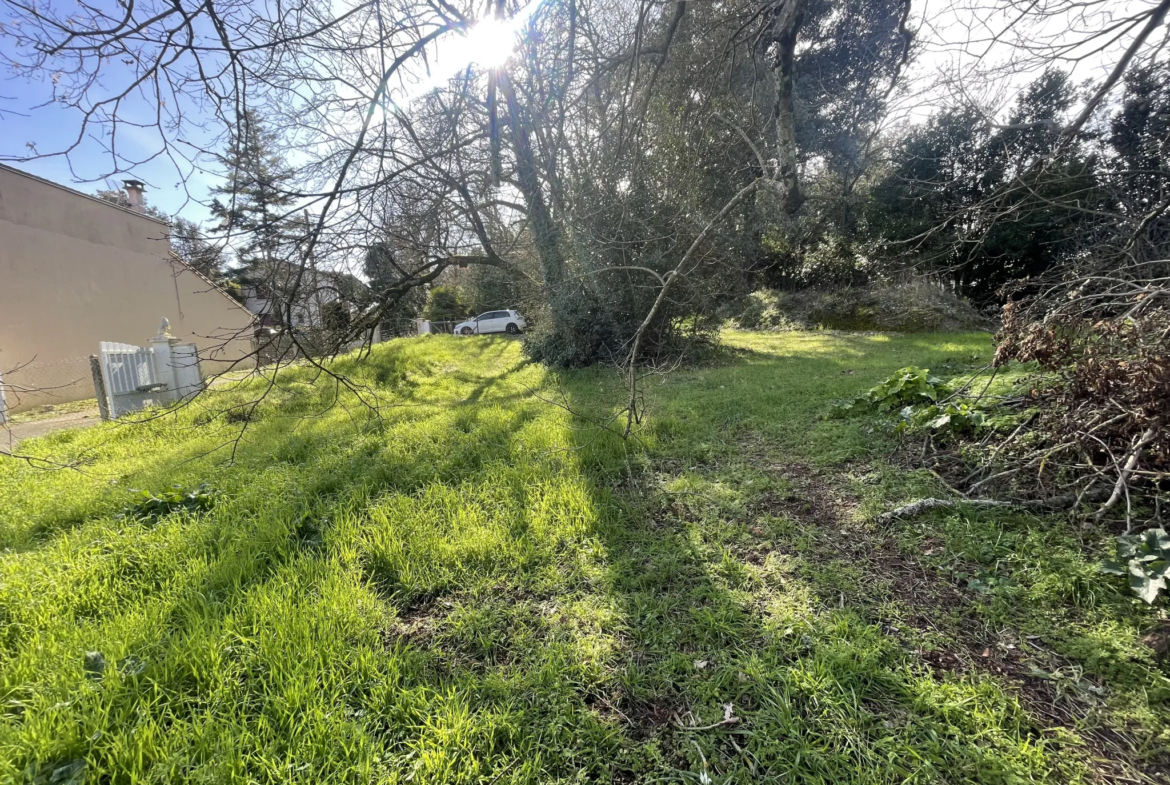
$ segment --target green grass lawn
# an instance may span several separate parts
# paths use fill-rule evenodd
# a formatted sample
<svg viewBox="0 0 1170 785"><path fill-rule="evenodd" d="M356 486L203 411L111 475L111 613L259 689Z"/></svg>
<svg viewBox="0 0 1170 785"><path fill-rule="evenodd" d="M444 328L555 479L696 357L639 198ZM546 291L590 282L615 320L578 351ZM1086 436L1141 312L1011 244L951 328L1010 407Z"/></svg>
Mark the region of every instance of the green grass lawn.
<svg viewBox="0 0 1170 785"><path fill-rule="evenodd" d="M811 783L1157 781L1170 751L1170 679L1143 638L1166 612L1147 609L1093 565L1107 532L1082 532L1060 521L1005 514L941 514L879 529L872 513L939 490L929 473L906 471L888 461L894 438L874 419L821 420L830 400L856 394L908 363L953 377L990 359L991 340L983 334L902 336L795 334L727 334L721 363L649 380L647 420L639 442L628 444L590 423L610 415L622 395L612 370L554 373L526 361L516 340L435 336L380 344L368 358L337 362L358 387L348 391L302 367L287 371L258 407L230 407L254 399L261 381L212 389L207 399L169 418L62 432L21 444L23 451L81 463L78 470L45 471L11 460L0 461L0 782ZM145 517L123 514L137 490L205 485L216 493L211 508Z"/></svg>

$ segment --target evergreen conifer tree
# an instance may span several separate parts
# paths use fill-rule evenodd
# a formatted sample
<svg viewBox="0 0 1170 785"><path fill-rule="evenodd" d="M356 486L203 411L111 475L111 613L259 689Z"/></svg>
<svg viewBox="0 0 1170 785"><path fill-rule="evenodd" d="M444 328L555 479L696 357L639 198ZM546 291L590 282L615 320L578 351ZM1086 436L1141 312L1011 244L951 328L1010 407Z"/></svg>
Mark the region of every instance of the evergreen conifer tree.
<svg viewBox="0 0 1170 785"><path fill-rule="evenodd" d="M296 240L302 228L291 214L294 200L287 187L294 175L279 152L277 136L266 128L261 118L250 109L241 119L237 129L230 134L226 151L217 157L225 172L226 182L211 189L214 198L209 210L218 221L212 231L229 235L241 267L240 278L270 278L274 263L290 260Z"/></svg>

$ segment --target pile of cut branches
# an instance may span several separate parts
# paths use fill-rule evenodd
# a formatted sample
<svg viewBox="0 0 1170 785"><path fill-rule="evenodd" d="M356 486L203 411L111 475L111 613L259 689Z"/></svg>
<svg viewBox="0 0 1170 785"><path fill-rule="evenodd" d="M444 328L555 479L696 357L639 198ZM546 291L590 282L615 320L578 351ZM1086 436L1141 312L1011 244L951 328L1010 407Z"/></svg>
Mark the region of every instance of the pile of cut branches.
<svg viewBox="0 0 1170 785"><path fill-rule="evenodd" d="M1163 504L1170 496L1170 316L1170 278L1135 279L1128 277L1095 275L1006 306L994 364L996 371L1013 361L1036 364L1040 371L1023 394L991 401L961 392L942 402L950 407L985 408L978 433L952 427L941 440L937 427L926 435L935 457L932 465L961 495L1066 510L1100 519L1124 516L1126 532L1161 522Z"/></svg>
<svg viewBox="0 0 1170 785"><path fill-rule="evenodd" d="M1170 478L1170 344L1170 311L1167 306L1166 279L1140 282L1117 278L1088 281L1042 320L1021 319L1018 308L1007 306L995 363L1011 361L1035 362L1052 376L1038 425L1045 429L1047 438L1016 460L1019 471L1040 460L1056 460L1074 470L1073 486L1081 499L1107 488L1107 499L1097 512L1099 518L1120 501L1125 503L1127 528L1132 528L1135 496L1153 503L1156 515L1160 496Z"/></svg>

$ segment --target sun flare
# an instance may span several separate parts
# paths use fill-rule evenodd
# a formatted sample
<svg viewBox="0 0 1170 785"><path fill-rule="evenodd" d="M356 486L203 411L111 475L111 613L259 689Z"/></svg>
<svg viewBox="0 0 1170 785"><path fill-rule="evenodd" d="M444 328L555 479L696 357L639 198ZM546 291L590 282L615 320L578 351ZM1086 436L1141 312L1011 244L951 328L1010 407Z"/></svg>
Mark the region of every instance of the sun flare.
<svg viewBox="0 0 1170 785"><path fill-rule="evenodd" d="M502 20L493 18L479 22L471 29L463 40L457 42L457 48L466 63L473 63L483 67L497 67L503 65L510 57L516 48L518 26L515 19Z"/></svg>

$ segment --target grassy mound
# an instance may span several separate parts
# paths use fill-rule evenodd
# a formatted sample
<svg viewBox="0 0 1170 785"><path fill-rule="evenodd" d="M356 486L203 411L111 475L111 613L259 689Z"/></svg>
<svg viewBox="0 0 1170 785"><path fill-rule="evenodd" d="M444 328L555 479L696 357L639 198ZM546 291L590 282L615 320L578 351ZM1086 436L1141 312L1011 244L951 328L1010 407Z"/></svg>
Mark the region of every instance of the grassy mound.
<svg viewBox="0 0 1170 785"><path fill-rule="evenodd" d="M1024 521L952 516L930 527L879 530L860 511L922 492L931 480L882 466L891 438L858 422L819 418L828 400L852 395L908 363L942 369L990 353L987 336L734 335L737 363L667 375L649 391L650 420L636 451L550 401L596 417L610 413L622 390L608 371L554 374L524 360L518 341L431 336L379 345L368 359L339 360L352 389L294 368L266 393L263 381L221 391L172 417L54 434L21 447L80 470L44 471L10 460L0 462L0 782L420 782L433 783L674 782L1069 782L1091 778L1104 757L1089 737L1095 727L1132 735L1152 761L1166 748L1167 680L1140 639L1152 613L1097 576L1076 542ZM1058 686L1063 720L1042 714L1013 681L1022 651ZM984 589L957 588L947 571L980 573ZM1094 709L1078 715L1082 692ZM1042 658L1055 649L1063 667Z"/></svg>
<svg viewBox="0 0 1170 785"><path fill-rule="evenodd" d="M966 301L925 281L900 284L826 290L806 290L793 293L763 290L750 294L733 308L733 322L738 328L746 330L787 330L832 329L858 331L919 332L944 332L986 329L989 321Z"/></svg>

